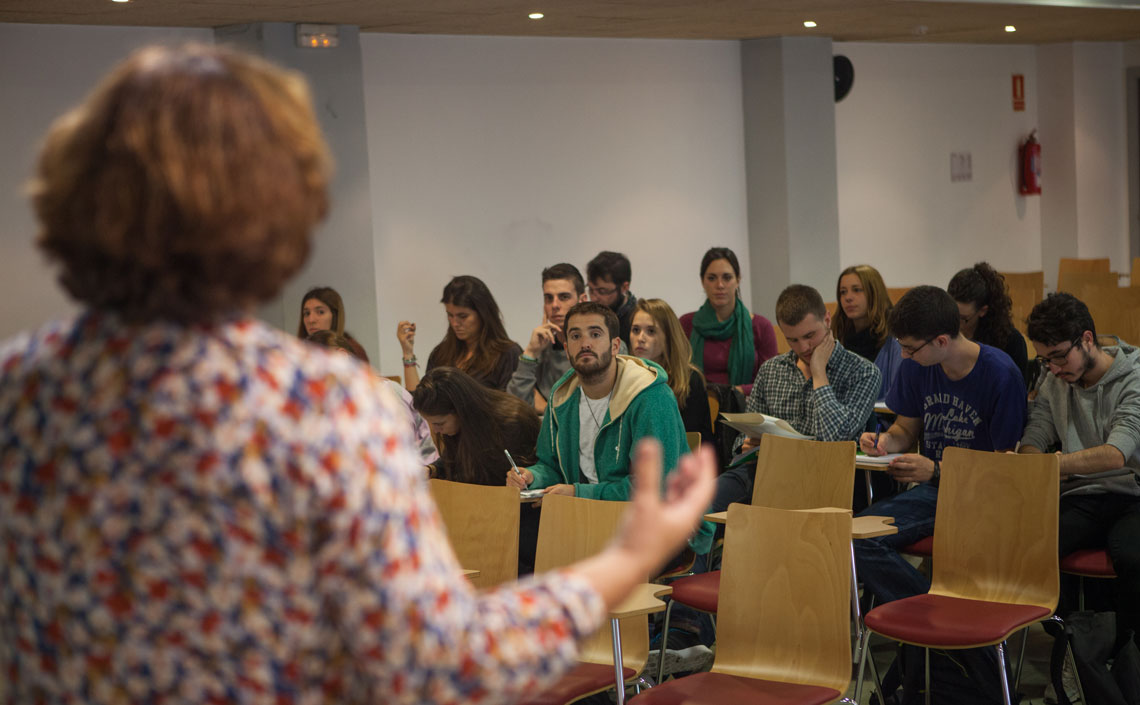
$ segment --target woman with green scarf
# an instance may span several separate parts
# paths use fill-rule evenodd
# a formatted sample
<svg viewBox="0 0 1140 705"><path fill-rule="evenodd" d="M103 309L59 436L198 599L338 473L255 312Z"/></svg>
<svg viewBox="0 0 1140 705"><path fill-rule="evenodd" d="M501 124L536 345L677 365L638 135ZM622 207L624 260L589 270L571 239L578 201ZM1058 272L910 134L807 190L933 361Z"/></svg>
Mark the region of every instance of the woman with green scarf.
<svg viewBox="0 0 1140 705"><path fill-rule="evenodd" d="M685 333L690 337L693 364L703 372L708 382L718 384L730 384L739 388L747 397L760 364L777 354L777 346L774 328L768 319L759 315L751 314L739 296L740 267L736 255L729 248L715 247L706 252L701 263L701 280L707 299L698 311L685 314L680 320Z"/></svg>

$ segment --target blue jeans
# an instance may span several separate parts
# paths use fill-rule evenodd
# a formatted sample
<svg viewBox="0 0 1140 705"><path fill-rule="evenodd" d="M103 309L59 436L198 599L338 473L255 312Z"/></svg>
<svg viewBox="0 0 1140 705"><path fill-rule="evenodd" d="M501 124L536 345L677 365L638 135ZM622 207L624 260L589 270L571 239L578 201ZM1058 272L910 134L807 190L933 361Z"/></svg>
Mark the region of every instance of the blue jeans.
<svg viewBox="0 0 1140 705"><path fill-rule="evenodd" d="M880 604L928 592L930 588L930 581L901 556L899 549L933 534L938 488L927 484L921 484L894 497L876 503L859 514L893 517L899 530L897 534L868 539L854 540L857 575L864 585L864 589L875 596L876 603Z"/></svg>

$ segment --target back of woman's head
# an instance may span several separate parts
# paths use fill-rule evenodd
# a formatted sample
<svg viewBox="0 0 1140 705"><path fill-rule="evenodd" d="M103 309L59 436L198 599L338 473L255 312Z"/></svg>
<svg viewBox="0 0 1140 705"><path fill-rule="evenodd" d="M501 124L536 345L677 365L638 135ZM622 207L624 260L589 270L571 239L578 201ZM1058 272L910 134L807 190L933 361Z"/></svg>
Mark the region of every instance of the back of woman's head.
<svg viewBox="0 0 1140 705"><path fill-rule="evenodd" d="M274 297L309 255L311 229L326 213L330 158L311 108L308 90L302 77L254 57L216 46L190 45L175 48L151 47L136 51L101 82L82 104L58 120L48 133L30 189L40 228L38 246L61 267L60 281L71 295L92 308L112 311L133 322L167 319L184 322L208 321Z"/></svg>
<svg viewBox="0 0 1140 705"><path fill-rule="evenodd" d="M330 287L316 287L307 291L303 296L301 302L301 311L297 336L303 338L308 336L304 321L304 305L311 300L318 300L327 306L332 314L332 321L330 330L342 336L345 332L345 308L342 298L336 290Z"/></svg>
<svg viewBox="0 0 1140 705"><path fill-rule="evenodd" d="M970 268L962 269L953 276L947 288L949 295L958 303L971 304L979 311L984 307L989 307L984 315L979 315L973 337L975 341L1000 347L1005 345L1007 339L1014 329L1012 318L1012 302L1007 289L1004 277L986 262L979 262Z"/></svg>
<svg viewBox="0 0 1140 705"><path fill-rule="evenodd" d="M685 334L677 316L668 303L661 299L638 299L635 309L649 315L653 320L663 340L664 345L662 366L668 376L669 385L678 400L678 404L683 408L689 392L691 371L697 369L690 364L692 351L690 341Z"/></svg>
<svg viewBox="0 0 1140 705"><path fill-rule="evenodd" d="M478 425L490 415L491 407L487 392L491 391L463 371L451 366L434 367L422 377L413 393L413 406L421 414L439 416L454 414L459 418L461 429L466 430L469 426Z"/></svg>
<svg viewBox="0 0 1140 705"><path fill-rule="evenodd" d="M843 310L840 293L843 277L853 274L859 279L866 299L869 327L879 344L884 344L890 334L889 327L889 318L892 306L888 291L882 276L874 267L865 264L850 266L843 270L837 279L836 290L837 307L832 317L832 332L841 343L855 332L854 325Z"/></svg>

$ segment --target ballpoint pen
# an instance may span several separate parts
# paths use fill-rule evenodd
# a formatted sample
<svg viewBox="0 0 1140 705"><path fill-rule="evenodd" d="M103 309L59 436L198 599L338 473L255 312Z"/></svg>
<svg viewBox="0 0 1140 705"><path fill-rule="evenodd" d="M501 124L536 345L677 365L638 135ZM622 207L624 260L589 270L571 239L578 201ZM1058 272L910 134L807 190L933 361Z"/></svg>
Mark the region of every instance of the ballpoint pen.
<svg viewBox="0 0 1140 705"><path fill-rule="evenodd" d="M519 477L524 477L507 449L504 449L504 452L514 471Z"/></svg>

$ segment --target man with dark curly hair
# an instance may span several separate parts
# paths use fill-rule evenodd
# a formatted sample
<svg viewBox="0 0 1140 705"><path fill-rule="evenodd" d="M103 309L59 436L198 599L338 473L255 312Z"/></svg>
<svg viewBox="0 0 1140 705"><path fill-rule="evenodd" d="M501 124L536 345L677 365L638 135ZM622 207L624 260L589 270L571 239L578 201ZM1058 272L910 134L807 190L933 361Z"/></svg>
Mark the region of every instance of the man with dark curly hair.
<svg viewBox="0 0 1140 705"><path fill-rule="evenodd" d="M1084 548L1107 548L1118 579L1112 581L1115 592L1118 635L1140 632L1140 350L1124 343L1102 347L1098 341L1095 324L1085 304L1069 293L1054 293L1035 306L1028 319L1028 334L1042 366L1047 368L1022 439L1020 453L1043 453L1059 446L1061 483L1059 550L1062 556Z"/></svg>

